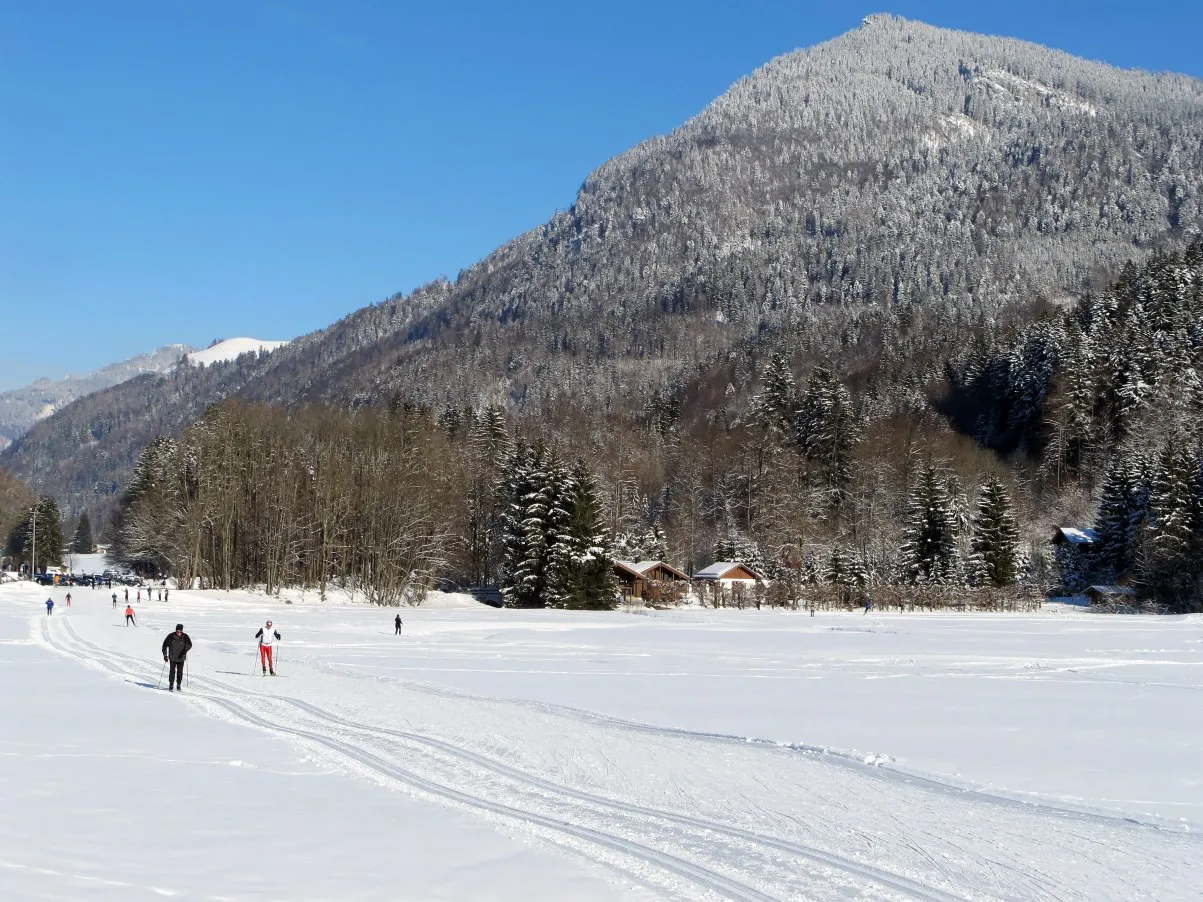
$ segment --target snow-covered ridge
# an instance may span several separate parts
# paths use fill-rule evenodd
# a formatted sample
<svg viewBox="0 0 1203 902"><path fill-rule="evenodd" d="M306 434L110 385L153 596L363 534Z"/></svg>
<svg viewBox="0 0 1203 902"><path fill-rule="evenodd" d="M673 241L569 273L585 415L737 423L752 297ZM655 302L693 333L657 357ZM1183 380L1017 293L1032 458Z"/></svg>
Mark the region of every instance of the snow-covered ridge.
<svg viewBox="0 0 1203 902"><path fill-rule="evenodd" d="M245 337L222 340L203 350L190 353L186 357L189 363L200 366L206 366L216 363L232 361L244 353L259 352L269 353L288 343L287 341L268 341Z"/></svg>

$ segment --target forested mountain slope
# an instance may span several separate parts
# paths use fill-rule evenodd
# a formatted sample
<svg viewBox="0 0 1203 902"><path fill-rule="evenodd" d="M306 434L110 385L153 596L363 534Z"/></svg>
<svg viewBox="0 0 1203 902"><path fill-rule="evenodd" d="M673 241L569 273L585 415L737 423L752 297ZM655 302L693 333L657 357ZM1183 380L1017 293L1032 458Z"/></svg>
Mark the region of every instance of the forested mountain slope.
<svg viewBox="0 0 1203 902"><path fill-rule="evenodd" d="M175 344L104 367L82 376L69 375L57 381L43 377L26 386L0 393L0 449L23 434L38 420L43 419L76 399L147 373L165 373L193 348L183 344Z"/></svg>
<svg viewBox="0 0 1203 902"><path fill-rule="evenodd" d="M211 402L234 396L294 405L314 399L353 406L396 399L458 409L494 404L533 421L571 406L578 416L670 424L683 415L733 414L756 390L770 355L780 352L798 372L822 359L857 392L859 415L870 417L925 408L952 355L976 330L1029 321L1044 308L1106 284L1124 263L1197 234L1203 221L1203 83L1185 77L1124 71L1018 41L950 31L878 15L840 39L781 57L741 81L674 133L644 143L589 174L571 208L502 247L456 278L360 311L263 359L139 380L73 405L38 425L0 459L75 509L104 502L128 476L136 453L154 434L179 429Z"/></svg>

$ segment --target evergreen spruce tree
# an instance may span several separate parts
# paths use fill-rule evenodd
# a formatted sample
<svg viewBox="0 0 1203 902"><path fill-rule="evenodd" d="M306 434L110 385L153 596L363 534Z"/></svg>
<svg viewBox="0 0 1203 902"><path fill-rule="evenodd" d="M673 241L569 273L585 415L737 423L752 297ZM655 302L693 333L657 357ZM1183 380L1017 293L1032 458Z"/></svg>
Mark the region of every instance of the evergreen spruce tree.
<svg viewBox="0 0 1203 902"><path fill-rule="evenodd" d="M571 552L571 568L567 591L567 607L592 610L613 609L616 599L612 558L608 550L608 539L605 528L604 513L595 480L582 461L578 461L569 478L569 516L565 531Z"/></svg>
<svg viewBox="0 0 1203 902"><path fill-rule="evenodd" d="M573 532L573 523L576 488L574 478L552 452L546 460L543 470L543 495L546 511L543 521L544 538L543 585L543 605L549 607L566 608L575 606L577 542Z"/></svg>
<svg viewBox="0 0 1203 902"><path fill-rule="evenodd" d="M1000 480L993 476L983 485L972 524L970 569L974 582L979 585L998 587L1014 585L1019 577L1018 544L1019 534L1011 500Z"/></svg>
<svg viewBox="0 0 1203 902"><path fill-rule="evenodd" d="M868 584L869 573L858 553L835 546L832 550L825 575L826 581L837 588L842 602L847 603L853 600L854 595L862 592Z"/></svg>
<svg viewBox="0 0 1203 902"><path fill-rule="evenodd" d="M782 435L788 436L793 432L797 401L794 381L785 358L782 354L778 353L773 355L763 377L763 388L757 400L758 407L773 430Z"/></svg>
<svg viewBox="0 0 1203 902"><path fill-rule="evenodd" d="M1197 530L1198 492L1200 483L1198 458L1178 444L1170 442L1160 456L1153 482L1143 539L1140 579L1145 589L1163 602L1178 610L1191 610L1196 606L1200 566L1195 553L1198 547Z"/></svg>
<svg viewBox="0 0 1203 902"><path fill-rule="evenodd" d="M73 554L94 554L95 548L89 516L86 510L81 516L76 527L71 546Z"/></svg>
<svg viewBox="0 0 1203 902"><path fill-rule="evenodd" d="M41 572L50 566L61 565L64 542L59 509L56 500L49 496L42 496L33 510L17 526L9 537L8 546L9 553L21 559L23 563L32 564L33 572ZM36 560L32 559L36 543ZM36 532L33 526L36 520Z"/></svg>
<svg viewBox="0 0 1203 902"><path fill-rule="evenodd" d="M848 486L851 481L852 455L860 437L849 392L835 377L830 370L821 367L816 369L809 380L805 396L797 416L797 439L807 458L818 465L822 484L831 505L836 508L844 501Z"/></svg>
<svg viewBox="0 0 1203 902"><path fill-rule="evenodd" d="M957 573L957 537L954 511L944 478L934 465L929 463L922 468L908 499L903 544L900 550L903 579L914 584L941 583L953 582Z"/></svg>
<svg viewBox="0 0 1203 902"><path fill-rule="evenodd" d="M537 452L523 442L515 447L508 460L503 488L504 513L501 518L503 557L502 591L507 605L513 607L537 607L540 603L542 587L539 578L541 574L532 571L531 562L537 559L539 552L531 549L529 544L537 534L539 544L543 541L542 529L532 530L529 522L532 499L537 500L539 489L538 467L539 463Z"/></svg>
<svg viewBox="0 0 1203 902"><path fill-rule="evenodd" d="M1109 580L1122 579L1134 565L1137 539L1146 513L1148 490L1141 475L1128 457L1117 455L1108 471L1103 486L1095 528L1098 535L1094 556L1100 577Z"/></svg>

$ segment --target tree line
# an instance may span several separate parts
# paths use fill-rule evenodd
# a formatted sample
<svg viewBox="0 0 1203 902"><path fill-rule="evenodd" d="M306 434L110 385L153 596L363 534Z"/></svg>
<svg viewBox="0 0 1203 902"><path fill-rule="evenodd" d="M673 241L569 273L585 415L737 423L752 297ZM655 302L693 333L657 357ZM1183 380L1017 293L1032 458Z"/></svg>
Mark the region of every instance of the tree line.
<svg viewBox="0 0 1203 902"><path fill-rule="evenodd" d="M1203 242L1178 254L1156 254L1142 267L1129 267L1110 289L1063 308L1047 307L1030 321L979 330L955 354L931 363L932 378L896 386L894 400L882 407L878 380L780 352L732 359L689 390L637 410L566 405L526 418L499 406L434 408L398 397L385 407L299 409L233 402L217 405L176 439L158 438L142 454L115 534L124 559L214 586L344 585L381 604L417 599L428 586L496 585L512 605L592 608L613 604L612 560L664 559L692 573L716 560L743 560L778 585L772 604L828 594L849 605L870 597L996 599L998 590L1075 591L1087 580L1118 580L1178 610L1199 605L1194 561L1203 527L1198 359L1203 347ZM1099 556L1078 558L1070 569L1048 542L1056 525L1098 526ZM916 395L910 407L896 403L905 390Z"/></svg>

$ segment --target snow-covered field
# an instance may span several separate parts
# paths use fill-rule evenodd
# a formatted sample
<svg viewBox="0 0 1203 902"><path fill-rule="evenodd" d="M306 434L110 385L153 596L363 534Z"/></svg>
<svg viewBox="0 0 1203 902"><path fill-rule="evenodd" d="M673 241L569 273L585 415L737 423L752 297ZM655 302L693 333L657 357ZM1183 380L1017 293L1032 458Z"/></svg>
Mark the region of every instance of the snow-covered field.
<svg viewBox="0 0 1203 902"><path fill-rule="evenodd" d="M700 611L595 614L500 611L443 598L433 608L403 609L404 635L393 636L393 610L173 590L170 601L138 604L139 627L125 628L104 591L73 590L74 603L45 616L46 591L9 583L0 591L0 897L7 899L147 898L220 899L841 899L1197 899L1203 880L1203 785L1198 765L1203 729L1193 703L1203 685L1203 618L1102 617L1066 610L1024 616L884 615ZM196 642L182 697L156 691L162 638L180 620ZM283 635L279 678L253 675L254 633L269 615Z"/></svg>

